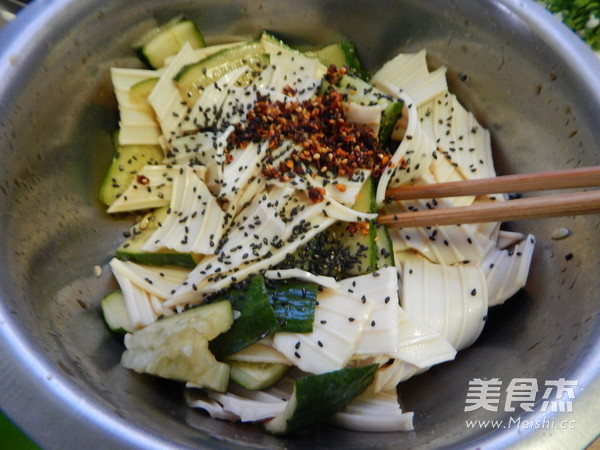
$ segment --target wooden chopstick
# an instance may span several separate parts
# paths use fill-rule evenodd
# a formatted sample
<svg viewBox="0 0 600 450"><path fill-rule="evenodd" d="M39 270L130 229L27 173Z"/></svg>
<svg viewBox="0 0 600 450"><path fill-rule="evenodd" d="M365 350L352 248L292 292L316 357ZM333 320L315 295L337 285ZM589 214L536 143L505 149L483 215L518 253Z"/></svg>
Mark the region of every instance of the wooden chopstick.
<svg viewBox="0 0 600 450"><path fill-rule="evenodd" d="M469 206L412 211L379 216L377 222L400 228L470 223L493 222L538 218L600 213L600 189L591 191L541 196L505 201L484 201L475 203ZM576 188L583 188L593 186L600 186L600 166L587 167L526 174L502 176L491 178L425 185L410 186L388 189L385 196L389 199L400 200L419 199L492 194Z"/></svg>
<svg viewBox="0 0 600 450"><path fill-rule="evenodd" d="M581 188L593 186L600 186L600 166L591 166L574 169L568 169L534 173L500 176L492 178L479 179L424 185L416 185L387 189L386 194L387 198L398 200L450 197L534 191L575 188Z"/></svg>
<svg viewBox="0 0 600 450"><path fill-rule="evenodd" d="M592 214L600 213L600 190L525 198L516 200L479 202L470 206L404 212L395 214L381 215L376 219L380 223L400 228L473 223L510 221L522 219L545 218L571 215Z"/></svg>

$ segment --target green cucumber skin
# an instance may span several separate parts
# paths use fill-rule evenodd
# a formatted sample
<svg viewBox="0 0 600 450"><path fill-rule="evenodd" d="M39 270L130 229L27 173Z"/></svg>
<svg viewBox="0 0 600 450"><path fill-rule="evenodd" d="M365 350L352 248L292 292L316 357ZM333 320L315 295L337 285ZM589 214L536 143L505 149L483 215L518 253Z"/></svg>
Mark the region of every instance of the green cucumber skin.
<svg viewBox="0 0 600 450"><path fill-rule="evenodd" d="M379 141L382 143L387 143L389 140L394 128L397 121L401 116L402 110L405 103L398 101L390 103L384 112L381 120L379 132Z"/></svg>
<svg viewBox="0 0 600 450"><path fill-rule="evenodd" d="M370 77L364 70L361 62L358 56L355 44L350 39L325 46L317 50L312 50L304 52L306 56L318 58L321 63L328 66L332 64L339 67L344 66L348 67L352 73L366 80ZM276 35L268 31L264 31L261 35L260 42L267 41L273 44L279 46L283 49L299 53L303 52L290 46Z"/></svg>
<svg viewBox="0 0 600 450"><path fill-rule="evenodd" d="M315 55L320 59L322 63L328 65L332 64L338 67L345 66L349 69L350 73L364 80L368 80L370 78L369 74L365 71L361 62L358 56L357 50L355 44L349 40L326 46L316 51L306 53Z"/></svg>
<svg viewBox="0 0 600 450"><path fill-rule="evenodd" d="M350 367L318 375L310 375L296 379L295 384L296 407L291 417L287 419L286 428L280 431L267 429L271 433L281 435L288 434L324 420L347 405L355 398L365 391L372 382L379 365L373 364L368 366L358 367Z"/></svg>
<svg viewBox="0 0 600 450"><path fill-rule="evenodd" d="M153 77L141 81L135 84L130 88L130 92L129 96L130 100L140 104L140 103L148 105L149 108L153 108L149 104L147 100L148 97L156 85L159 79L158 77Z"/></svg>
<svg viewBox="0 0 600 450"><path fill-rule="evenodd" d="M380 269L386 267L391 267L395 266L395 261L392 243L388 228L385 224L380 224L375 220L370 220L370 246L372 250L373 262L373 267L376 269ZM370 199L368 212L374 213L378 212L376 201L376 182L372 177L370 180Z"/></svg>
<svg viewBox="0 0 600 450"><path fill-rule="evenodd" d="M204 37L197 26L193 21L185 19L179 16L162 25L160 25L147 32L139 41L133 44L133 49L139 59L145 64L155 69L159 69L163 65L159 62L164 61L164 57L173 55L173 53L163 54L159 55L150 53L148 48L149 44L156 39L168 33L172 33L172 37L174 41L180 49L183 44L180 40L182 36L174 32L173 30L183 25L189 28L188 35L192 40L188 40L193 48L200 48L205 46L205 42Z"/></svg>
<svg viewBox="0 0 600 450"><path fill-rule="evenodd" d="M389 234L389 230L386 225L373 222L374 244L376 251L376 268L379 269L386 267L395 267L395 260L391 238Z"/></svg>
<svg viewBox="0 0 600 450"><path fill-rule="evenodd" d="M290 46L277 36L271 32L267 30L263 30L259 39L260 42L265 42L265 41L269 42L286 50L294 52L301 53L300 51Z"/></svg>
<svg viewBox="0 0 600 450"><path fill-rule="evenodd" d="M121 290L115 290L106 295L101 301L101 308L104 321L109 329L116 334L123 335L134 331L129 319L122 292Z"/></svg>
<svg viewBox="0 0 600 450"><path fill-rule="evenodd" d="M137 224L132 229L129 236L117 249L115 255L117 258L145 265L164 266L172 266L193 269L201 259L201 255L187 253L183 253L172 250L165 249L154 252L149 252L142 250L142 248L155 231L166 218L168 207L162 207L154 210L149 219L143 219L147 222L143 228Z"/></svg>
<svg viewBox="0 0 600 450"><path fill-rule="evenodd" d="M185 42L189 42L193 49L202 48L206 46L206 42L202 33L194 21L188 19L184 19L175 24L169 29L179 43L179 44L183 46ZM187 28L182 32L180 28L183 26Z"/></svg>
<svg viewBox="0 0 600 450"><path fill-rule="evenodd" d="M160 163L164 157L162 149L158 146L146 145L127 145L118 147L104 178L99 194L99 198L102 203L109 206L122 194L133 180L137 171L145 165L156 165Z"/></svg>
<svg viewBox="0 0 600 450"><path fill-rule="evenodd" d="M355 75L362 79L367 80L370 78L370 75L365 71L358 55L357 49L355 45L352 41L344 41L339 44L340 48L344 51L346 62L351 74Z"/></svg>
<svg viewBox="0 0 600 450"><path fill-rule="evenodd" d="M214 356L220 360L243 349L277 331L279 323L271 304L264 280L261 276L256 275L244 283L244 287L231 289L223 296L219 296L220 300L227 299L231 302L233 309L240 312L240 316L235 320L232 328L210 342L210 349Z"/></svg>
<svg viewBox="0 0 600 450"><path fill-rule="evenodd" d="M197 63L182 67L182 69L174 78L182 95L190 107L196 102L200 94L201 89L216 81L227 73L243 66L247 66L251 69L250 73L238 79L237 83L242 85L249 84L251 79L269 64L270 59L268 54L249 54L245 56L242 55L237 58L230 58L224 57L222 62L219 62L217 58L222 54L229 55L235 48L226 49Z"/></svg>
<svg viewBox="0 0 600 450"><path fill-rule="evenodd" d="M184 82L189 75L191 71L199 70L201 73L203 68L208 68L217 66L253 56L257 56L262 55L264 51L260 42L256 41L249 41L251 42L241 44L230 48L224 49L198 62L192 63L184 66L173 78L175 82Z"/></svg>
<svg viewBox="0 0 600 450"><path fill-rule="evenodd" d="M318 285L298 280L290 280L269 282L267 287L271 303L279 322L279 326L277 331L307 333L312 332L313 328L314 316L317 298Z"/></svg>
<svg viewBox="0 0 600 450"><path fill-rule="evenodd" d="M193 255L188 253L181 253L173 251L147 252L141 251L128 251L128 249L121 246L114 255L119 259L133 262L138 264L156 266L171 266L192 269L197 265L197 262Z"/></svg>

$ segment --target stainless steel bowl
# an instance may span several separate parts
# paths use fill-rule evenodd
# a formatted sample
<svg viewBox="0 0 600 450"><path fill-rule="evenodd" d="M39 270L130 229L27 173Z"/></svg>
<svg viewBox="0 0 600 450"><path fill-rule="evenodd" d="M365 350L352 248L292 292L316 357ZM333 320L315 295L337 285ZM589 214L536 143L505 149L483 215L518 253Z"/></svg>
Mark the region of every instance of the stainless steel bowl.
<svg viewBox="0 0 600 450"><path fill-rule="evenodd" d="M130 220L108 218L96 198L100 181L111 157L111 133L117 126L116 106L108 78L110 65L136 65L129 43L150 27L182 12L196 21L211 41L232 36L254 37L265 27L296 43L318 45L349 37L357 43L362 59L371 70L396 53L428 48L431 66L448 65L450 84L463 103L492 131L497 168L505 174L600 163L600 65L593 53L562 25L533 2L521 0L382 0L374 3L361 0L162 1L156 0L37 0L0 33L0 358L1 408L44 448L269 447L306 448L447 447L503 447L514 445L579 449L600 433L600 277L596 274L600 256L599 216L538 220L511 224L509 228L537 235L538 243L527 287L509 302L490 311L488 325L474 346L460 353L458 358L404 384L400 390L406 409L416 411L415 432L383 434L359 433L322 426L292 438L280 439L262 434L257 428L216 421L184 406L179 385L131 373L118 366L122 345L105 329L99 314L99 299L114 285L106 265ZM571 413L542 413L540 392L532 412L518 411L464 411L469 381L475 378L499 378L505 385L518 378L536 379L542 389L546 380L577 380ZM505 420L572 422L572 429L467 427L466 419ZM552 241L552 230L565 226L573 231L566 240ZM99 278L93 274L96 264L106 269Z"/></svg>

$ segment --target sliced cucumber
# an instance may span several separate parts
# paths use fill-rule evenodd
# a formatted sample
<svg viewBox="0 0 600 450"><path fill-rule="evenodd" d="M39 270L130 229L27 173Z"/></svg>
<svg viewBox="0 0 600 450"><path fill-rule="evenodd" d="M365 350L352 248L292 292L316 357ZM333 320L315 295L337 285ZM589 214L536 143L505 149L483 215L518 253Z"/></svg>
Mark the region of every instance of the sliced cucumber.
<svg viewBox="0 0 600 450"><path fill-rule="evenodd" d="M193 106L199 96L200 90L219 79L228 72L246 65L256 72L260 71L268 65L269 61L268 55L264 53L264 49L261 42L253 41L233 47L224 49L196 63L184 66L174 78L178 86L183 97L187 101L189 106ZM237 81L241 85L248 84L254 76L250 75Z"/></svg>
<svg viewBox="0 0 600 450"><path fill-rule="evenodd" d="M290 369L290 365L286 364L260 363L235 361L229 361L230 369L230 378L243 387L250 390L258 390L270 387L279 381Z"/></svg>
<svg viewBox="0 0 600 450"><path fill-rule="evenodd" d="M299 268L317 274L332 277L338 280L366 273L375 270L376 266L375 250L373 246L374 240L371 221L351 224L347 222L338 222L319 234L309 242L298 248L296 252L286 257L275 269ZM371 212L375 210L376 206L374 202L375 188L375 182L372 178L368 178L363 185L357 196L353 209L362 212Z"/></svg>
<svg viewBox="0 0 600 450"><path fill-rule="evenodd" d="M134 331L134 328L129 317L126 306L123 294L119 289L106 295L101 301L101 307L103 316L106 323L110 330L116 333L121 334L130 333Z"/></svg>
<svg viewBox="0 0 600 450"><path fill-rule="evenodd" d="M121 362L125 367L139 372L190 383L197 387L204 387L221 392L226 390L229 380L229 366L216 360L208 348L209 341L230 328L233 322L233 311L229 301L222 301L190 309L182 313L159 320L140 330L125 336L126 350L123 354Z"/></svg>
<svg viewBox="0 0 600 450"><path fill-rule="evenodd" d="M162 165L146 165L137 170L136 175L132 180L123 193L111 204L107 210L108 214L138 211L145 211L170 205L172 195L173 179L179 171L172 166Z"/></svg>
<svg viewBox="0 0 600 450"><path fill-rule="evenodd" d="M136 172L145 165L159 165L164 157L162 148L157 145L128 145L118 147L106 174L100 190L99 198L102 203L109 206L125 191L135 176Z"/></svg>
<svg viewBox="0 0 600 450"><path fill-rule="evenodd" d="M370 221L353 223L337 222L324 232L322 251L317 250L315 261L318 265L320 259L322 260L324 256L342 261L346 258L346 263L351 262L348 266L335 269L334 277L340 279L367 273L376 270L376 262L372 231L373 227ZM374 185L373 178L369 177L359 192L357 200L352 208L360 212L371 212L373 207ZM349 259L335 253L340 252L340 247L347 255Z"/></svg>
<svg viewBox="0 0 600 450"><path fill-rule="evenodd" d="M259 276L254 276L237 287L230 289L225 295L220 295L219 299L227 298L239 314L230 330L218 337L210 343L210 348L214 355L220 360L243 349L273 333L278 329L278 320L272 308L263 277Z"/></svg>
<svg viewBox="0 0 600 450"><path fill-rule="evenodd" d="M356 201L352 207L355 210L361 212L377 212L377 207L375 201L375 181L372 177L368 177L365 181L361 189L357 195Z"/></svg>
<svg viewBox="0 0 600 450"><path fill-rule="evenodd" d="M130 236L117 248L116 253L117 258L127 260L146 265L167 266L175 266L193 269L202 257L199 254L183 253L167 249L163 249L152 252L141 250L144 245L154 232L164 221L167 215L168 207L163 207L157 209L145 216L143 220L134 226L130 232Z"/></svg>
<svg viewBox="0 0 600 450"><path fill-rule="evenodd" d="M394 266L393 246L387 226L377 223L376 220L371 220L369 231L369 245L371 253L370 256L372 259L370 263L373 267L373 270L379 269L390 266ZM376 202L376 181L371 177L366 182L359 194L355 208L360 211L367 212L376 213L378 208Z"/></svg>
<svg viewBox="0 0 600 450"><path fill-rule="evenodd" d="M344 407L363 392L372 382L378 368L378 364L361 367L350 367L318 375L310 375L296 379L293 393L282 414L265 423L265 429L272 434L280 435L287 434L323 420Z"/></svg>
<svg viewBox="0 0 600 450"><path fill-rule="evenodd" d="M243 362L261 363L282 364L289 364L289 360L281 353L272 347L272 339L268 337L264 340L262 340L245 348L238 352L227 357L228 362L236 361Z"/></svg>
<svg viewBox="0 0 600 450"><path fill-rule="evenodd" d="M149 111L154 112L154 110L148 101L148 97L158 82L159 78L157 77L153 77L138 82L131 86L129 93L129 98L132 103L139 106L143 107Z"/></svg>
<svg viewBox="0 0 600 450"><path fill-rule="evenodd" d="M318 289L318 285L301 281L291 279L283 281L272 281L268 283L268 291L271 303L279 322L279 331L308 333L312 331L313 327L315 309Z"/></svg>
<svg viewBox="0 0 600 450"><path fill-rule="evenodd" d="M286 53L298 54L302 53L299 50L295 49L287 44L282 40L273 34L267 31L263 31L260 37L260 41L264 49L269 53L285 52Z"/></svg>
<svg viewBox="0 0 600 450"><path fill-rule="evenodd" d="M364 70L359 58L358 57L356 47L352 41L343 41L342 42L331 44L320 49L319 50L306 52L306 56L316 56L325 66L333 65L340 67L346 66L350 69L350 73L355 74L363 79L367 79L368 75Z"/></svg>
<svg viewBox="0 0 600 450"><path fill-rule="evenodd" d="M389 231L387 226L383 224L379 224L374 221L372 223L372 230L374 242L376 263L376 269L379 269L387 267L394 267L395 263L392 240L389 234Z"/></svg>
<svg viewBox="0 0 600 450"><path fill-rule="evenodd" d="M183 20L168 29L169 32L174 35L177 41L180 45L180 47L187 42L195 49L206 47L206 44L203 36L194 22L190 20Z"/></svg>
<svg viewBox="0 0 600 450"><path fill-rule="evenodd" d="M205 42L203 36L194 22L177 17L163 25L156 27L148 32L138 41L134 45L134 49L140 58L154 68L160 68L164 66L165 60L168 57L176 54L186 42L189 42L193 49L205 47Z"/></svg>
<svg viewBox="0 0 600 450"><path fill-rule="evenodd" d="M316 50L302 52L292 47L276 36L267 31L263 31L261 35L260 40L267 52L272 53L280 52L294 54L303 54L309 57L316 58L327 67L332 64L338 67L346 66L350 69L352 73L366 79L367 76L358 57L355 45L349 40L328 45L320 49Z"/></svg>
<svg viewBox="0 0 600 450"><path fill-rule="evenodd" d="M321 91L324 92L328 89L334 89L346 95L349 102L355 102L362 105L381 105L385 107L381 113L381 117L378 136L379 140L382 145L387 142L402 111L403 106L403 102L388 95L383 93L367 82L355 76L347 74L339 79L334 86L325 81L322 85Z"/></svg>

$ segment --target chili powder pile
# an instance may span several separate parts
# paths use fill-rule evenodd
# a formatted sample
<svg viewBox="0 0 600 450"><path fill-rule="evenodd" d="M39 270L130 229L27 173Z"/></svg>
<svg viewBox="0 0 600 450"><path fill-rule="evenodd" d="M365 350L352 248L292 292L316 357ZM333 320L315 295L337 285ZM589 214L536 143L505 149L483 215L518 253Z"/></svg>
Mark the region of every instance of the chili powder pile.
<svg viewBox="0 0 600 450"><path fill-rule="evenodd" d="M369 169L375 177L379 177L392 156L387 150L381 147L377 136L373 129L365 125L346 121L343 103L345 99L343 94L331 89L306 101L273 101L259 94L253 108L249 110L246 116L246 123L238 123L229 137L229 145L244 148L251 142L258 143L268 140L268 149L279 148L286 139L299 145L300 149L292 153L286 161L280 163L277 168L268 163L263 169L263 176L285 180L290 172L303 176L307 167L314 167L317 173L329 176L350 176L358 169ZM296 94L291 87L285 91L289 95Z"/></svg>

